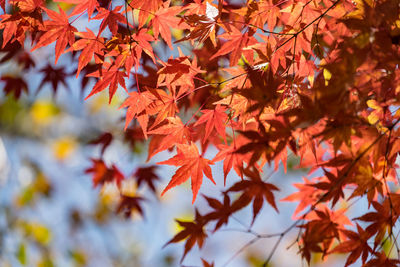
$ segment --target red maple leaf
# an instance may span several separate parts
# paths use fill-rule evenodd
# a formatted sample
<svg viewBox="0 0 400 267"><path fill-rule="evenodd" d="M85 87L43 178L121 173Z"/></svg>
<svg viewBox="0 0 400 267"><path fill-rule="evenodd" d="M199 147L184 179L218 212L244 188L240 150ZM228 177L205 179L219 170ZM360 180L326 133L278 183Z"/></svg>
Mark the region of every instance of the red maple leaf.
<svg viewBox="0 0 400 267"><path fill-rule="evenodd" d="M93 140L88 144L93 145L101 145L101 155L103 155L106 149L111 143L113 139L113 135L111 133L107 132L104 133L94 140Z"/></svg>
<svg viewBox="0 0 400 267"><path fill-rule="evenodd" d="M207 236L204 230L204 226L206 222L205 218L199 214L196 208L195 213L195 217L194 221L187 221L175 220L179 225L184 228L183 230L178 233L168 242L164 246L164 247L172 243L176 243L181 241L186 240L184 251L181 261L182 262L186 255L193 247L197 243L200 249L203 245L204 241Z"/></svg>
<svg viewBox="0 0 400 267"><path fill-rule="evenodd" d="M226 123L228 119L228 115L224 112L226 112L226 108L220 105L217 105L214 110L208 110L210 109L201 110L204 114L199 118L195 124L195 126L206 123L206 130L205 134L203 138L203 143L205 143L208 138L213 130L215 129L220 136L222 136L226 144L225 122Z"/></svg>
<svg viewBox="0 0 400 267"><path fill-rule="evenodd" d="M59 7L59 13L49 9L43 7L43 8L51 19L51 21L44 21L45 28L45 32L40 38L36 45L32 48L31 52L41 47L46 46L56 41L55 52L55 63L56 65L60 56L64 51L68 43L71 47L75 41L75 37L74 33L77 32L77 29L71 25L68 20L69 16L68 17L61 7Z"/></svg>
<svg viewBox="0 0 400 267"><path fill-rule="evenodd" d="M76 77L78 77L80 72L83 68L89 64L93 57L93 55L97 55L97 57L102 57L104 54L103 49L105 48L104 43L104 38L96 36L90 29L86 28L87 32L80 32L76 34L82 38L74 43L68 51L72 50L76 51L78 50L82 50L78 61L78 67L76 73ZM97 58L96 63L100 63L99 61Z"/></svg>
<svg viewBox="0 0 400 267"><path fill-rule="evenodd" d="M385 198L385 201L381 204L375 201L372 201L372 204L376 212L369 212L360 217L354 219L356 220L360 220L365 222L369 222L370 224L365 230L372 235L375 235L375 248L381 243L389 229L393 227L398 219L399 215L392 207L393 204L389 198Z"/></svg>
<svg viewBox="0 0 400 267"><path fill-rule="evenodd" d="M375 257L371 259L362 266L365 267L396 267L400 266L400 260L396 259L390 258L384 253L386 252L375 252Z"/></svg>
<svg viewBox="0 0 400 267"><path fill-rule="evenodd" d="M218 230L221 226L228 224L229 219L232 214L240 209L240 205L232 204L228 195L229 194L224 194L224 198L222 202L214 198L209 198L211 197L204 196L209 206L214 209L214 210L203 216L208 220L217 220L217 222L214 229L214 232Z"/></svg>
<svg viewBox="0 0 400 267"><path fill-rule="evenodd" d="M142 217L144 213L141 205L142 203L145 199L139 196L133 196L121 195L117 209L117 213L121 213L122 212L127 219L131 216L132 211L136 210Z"/></svg>
<svg viewBox="0 0 400 267"><path fill-rule="evenodd" d="M177 147L178 152L176 156L168 160L157 163L160 164L164 164L168 165L181 166L176 172L167 186L163 191L161 195L165 194L168 190L183 183L191 177L191 184L193 195L192 203L194 203L198 192L202 183L203 177L203 172L215 185L215 181L213 179L211 169L209 165L214 164L209 160L204 158L200 155L196 145L192 141L190 145L178 144Z"/></svg>
<svg viewBox="0 0 400 267"><path fill-rule="evenodd" d="M246 168L243 171L246 176L250 178L250 180L245 180L237 182L233 186L229 188L227 192L243 192L240 196L237 201L238 209L242 208L246 206L253 201L253 217L252 224L260 211L263 205L264 199L278 212L275 202L273 191L280 191L274 184L264 182L261 178L259 173L257 169L253 168L253 169Z"/></svg>
<svg viewBox="0 0 400 267"><path fill-rule="evenodd" d="M100 77L100 78L95 85L90 93L85 99L85 100L93 95L98 93L104 90L109 86L109 102L110 104L112 99L119 85L121 85L126 91L125 78L127 75L125 72L119 69L118 64L112 64L107 62L103 64L106 68L101 71L96 71L87 75L89 77Z"/></svg>
<svg viewBox="0 0 400 267"><path fill-rule="evenodd" d="M191 63L189 57L183 55L182 51L178 48L179 53L180 57L174 59L170 58L167 62L158 61L163 65L158 72L157 87L166 86L170 89L173 94L177 94L176 86L181 86L181 90L186 90L189 88L194 88L194 83L193 78L199 73L204 73L205 71L201 70L197 65L197 59L198 58L194 57Z"/></svg>
<svg viewBox="0 0 400 267"><path fill-rule="evenodd" d="M180 6L169 7L171 1L169 0L163 3L163 7L158 10L154 15L154 18L152 19L152 23L154 34L155 39L157 39L160 33L162 38L166 41L171 50L173 49L171 41L171 28L179 29L183 29L187 28L184 23L180 23L181 19L176 16L183 10Z"/></svg>
<svg viewBox="0 0 400 267"><path fill-rule="evenodd" d="M126 25L127 21L126 18L120 12L122 6L116 6L113 10L109 10L104 8L100 8L98 14L94 17L91 19L96 20L102 20L101 24L99 28L99 33L103 32L103 30L107 27L108 27L112 34L116 36L118 29L118 22L125 23Z"/></svg>
<svg viewBox="0 0 400 267"><path fill-rule="evenodd" d="M6 95L10 94L14 94L15 99L19 99L20 96L23 90L27 95L28 93L28 88L27 84L23 78L21 77L14 77L7 75L3 75L0 80L4 82L5 84L3 89Z"/></svg>
<svg viewBox="0 0 400 267"><path fill-rule="evenodd" d="M143 167L137 168L137 169L133 175L136 179L137 184L138 188L143 184L147 184L147 185L153 192L157 192L155 187L154 182L160 180L158 176L155 172L158 166L150 166L148 167Z"/></svg>
<svg viewBox="0 0 400 267"><path fill-rule="evenodd" d="M133 9L138 9L139 11L139 19L138 17L139 23L139 27L141 27L145 24L149 17L149 15L154 14L159 8L162 4L164 0L149 0L145 1L141 0L134 0L130 1L129 6Z"/></svg>
<svg viewBox="0 0 400 267"><path fill-rule="evenodd" d="M228 33L220 35L220 37L229 40L224 43L217 53L213 55L210 59L211 60L219 56L231 53L230 58L230 66L235 66L242 55L244 47L246 47L257 43L256 39L252 35L252 31L246 32L244 34L237 29L232 27L234 33ZM249 56L245 58L251 59L252 52L253 51L249 50L244 53Z"/></svg>
<svg viewBox="0 0 400 267"><path fill-rule="evenodd" d="M58 87L59 84L63 84L65 88L69 88L65 80L68 74L65 72L65 68L63 67L54 67L50 65L52 64L47 64L47 66L43 68L39 71L45 74L37 90L38 91L42 89L43 85L47 84L45 83L50 83L52 86L53 91L54 95L57 91Z"/></svg>
<svg viewBox="0 0 400 267"><path fill-rule="evenodd" d="M226 180L227 176L232 168L233 168L238 175L243 179L243 173L242 171L244 167L243 165L244 161L244 155L242 154L236 153L236 149L235 145L228 146L228 145L221 144L218 147L220 150L215 157L214 156L213 162L218 162L216 161L224 160L223 164L224 180L224 185L226 184Z"/></svg>
<svg viewBox="0 0 400 267"><path fill-rule="evenodd" d="M315 184L316 179L312 179L310 182L306 177L303 177L303 183L295 183L294 185L298 190L298 192L296 192L290 195L283 199L280 200L283 201L300 201L293 215L293 218L296 218L297 215L306 208L311 205L312 205L318 201L322 195L323 195L324 191L316 188L312 185Z"/></svg>
<svg viewBox="0 0 400 267"><path fill-rule="evenodd" d="M88 11L87 12L89 19L92 15L95 9L99 7L99 4L97 0L54 0L54 2L59 2L73 4L77 4L74 9L70 14L70 16L74 16L82 13L86 11Z"/></svg>
<svg viewBox="0 0 400 267"><path fill-rule="evenodd" d="M345 265L346 266L353 264L361 255L363 264L367 259L369 254L374 250L370 247L368 243L368 239L373 235L363 229L357 224L357 233L349 230L340 230L347 236L348 240L347 241L343 241L332 250L328 253L346 253L351 252L347 259Z"/></svg>
<svg viewBox="0 0 400 267"><path fill-rule="evenodd" d="M130 122L135 118L136 118L140 125L142 129L144 135L147 140L147 128L149 119L149 115L147 113L148 107L154 98L154 96L150 92L146 91L141 93L133 92L129 93L129 97L123 103L120 108L128 108L126 116L125 129L126 130Z"/></svg>
<svg viewBox="0 0 400 267"><path fill-rule="evenodd" d="M179 110L177 106L177 96L176 96L169 94L163 90L155 89L149 89L149 93L150 92L155 96L155 100L154 101L149 107L151 114L157 114L157 116L150 129L153 129L165 120L166 118L171 117L175 117L175 114L180 111Z"/></svg>
<svg viewBox="0 0 400 267"><path fill-rule="evenodd" d="M178 144L189 144L192 140L191 133L191 129L187 125L183 124L179 117L168 117L167 119L168 123L164 124L157 128L149 131L148 133L153 135L151 142L150 140L148 155L148 160L153 156L158 153L162 151L170 148Z"/></svg>
<svg viewBox="0 0 400 267"><path fill-rule="evenodd" d="M93 166L85 170L85 173L92 173L93 175L93 185L94 187L115 181L116 182L118 186L120 186L122 181L124 178L124 176L115 165L112 165L111 168L106 165L102 159L91 159L92 163Z"/></svg>

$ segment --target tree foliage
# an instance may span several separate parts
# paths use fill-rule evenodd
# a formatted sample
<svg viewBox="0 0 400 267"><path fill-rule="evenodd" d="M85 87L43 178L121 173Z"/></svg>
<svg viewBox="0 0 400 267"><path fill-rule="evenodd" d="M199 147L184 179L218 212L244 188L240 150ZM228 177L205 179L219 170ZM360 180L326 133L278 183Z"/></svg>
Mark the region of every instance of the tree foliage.
<svg viewBox="0 0 400 267"><path fill-rule="evenodd" d="M89 78L95 81L85 99L92 98L101 91L108 91L110 102L119 91L126 92L126 99L119 108L126 108L126 132L128 142L148 142L148 160L163 151L175 151L175 156L159 163L178 167L161 195L190 179L194 204L205 176L214 183L217 171L212 165L222 160L224 183L233 168L237 180L223 192L220 199L204 196L212 211L196 211L195 220L187 222L178 220L183 229L167 243L186 242L182 259L197 244L200 248L210 236L205 231L205 226L214 225L214 231L221 229L235 213L249 206L252 210L252 224L266 204L279 211L279 204L275 196L280 189L268 180L263 171L265 165L287 168L288 155L299 157L298 168L308 168L308 173L302 182L294 184L298 191L282 200L298 202L294 224L280 233L278 243L291 230L298 229L300 235L296 241L301 256L310 263L312 253L320 253L324 257L337 253L348 253L346 266L360 260L364 266L398 266L400 260L390 256L394 245L387 252L382 248L389 239L396 245L398 235L395 231L400 213L400 200L397 159L400 146L400 68L400 6L397 0L331 0L189 1L133 0L129 1L91 0L84 1L58 0L53 5L41 0L2 0L0 5L4 12L0 20L2 63L13 60L25 70L42 72L44 77L38 89L48 82L55 93L68 77L81 77L81 91L85 90ZM94 187L116 182L118 186L125 178L116 165L108 166L100 156L86 172L92 174ZM4 73L1 78L5 94L12 94L17 98L33 90L22 74L16 78ZM76 63L76 70L71 73L65 68L50 64L37 71L32 54L44 49L51 49L55 65L63 59ZM118 210L129 216L133 210L143 214L144 196L127 196L122 193ZM137 186L148 185L156 195L154 167L144 167L136 171ZM359 199L367 200L369 211L350 221L345 212ZM113 140L112 135L106 133L92 143L103 146L101 156ZM274 253L273 249L264 262L265 267ZM204 266L212 265L203 259ZM209 156L217 148L215 157ZM348 203L345 209L340 203Z"/></svg>

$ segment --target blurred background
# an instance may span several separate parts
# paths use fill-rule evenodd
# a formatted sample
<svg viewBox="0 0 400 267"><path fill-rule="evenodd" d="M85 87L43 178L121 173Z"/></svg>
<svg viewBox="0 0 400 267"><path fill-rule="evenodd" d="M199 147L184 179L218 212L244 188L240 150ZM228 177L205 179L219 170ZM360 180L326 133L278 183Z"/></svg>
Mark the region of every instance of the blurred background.
<svg viewBox="0 0 400 267"><path fill-rule="evenodd" d="M49 86L37 95L24 95L18 100L13 96L0 96L0 266L179 266L184 242L163 247L180 229L174 218L182 220L193 220L195 206L202 213L211 210L200 194L194 206L191 205L191 192L189 183L171 190L161 198L160 193L176 170L169 166L158 166L151 169L161 180L154 180L155 192L147 185L141 185L138 189L135 174L138 168L150 168L157 162L171 157L173 153L160 153L146 164L147 148L139 132L132 129L123 132L123 111L118 109L122 99L117 97L109 106L107 94L100 94L87 101L71 89L61 88L54 96ZM297 203L278 202L279 215L268 204L264 207L251 229L254 233L249 233L252 215L251 207L236 214L225 229L214 233L209 229L210 237L200 252L196 246L183 261L183 266L203 266L200 257L219 266L260 266L275 245L277 238L260 239L246 246L258 234L277 234L293 223L292 216ZM94 186L93 160L102 158L106 166L115 166L125 178L121 185L128 195L142 195L145 199L142 204L143 214L133 208L131 215L117 210L121 200L115 183L106 183L102 186ZM270 266L302 266L296 244L287 249L296 239L298 231L294 231L285 237L272 258ZM280 170L271 176L270 181L282 188L277 194L277 201L294 192L295 188L291 184L301 181L304 171L292 169L297 160L290 156L288 174ZM221 193L224 189L222 166L221 161L212 168L217 187L205 180L200 192L221 199ZM112 141L102 154L103 143L99 143L105 132L112 136ZM319 256L315 254L314 265L335 266L321 260ZM228 176L226 189L240 178L232 174ZM211 158L215 155L211 149L206 157ZM40 77L29 79L34 84ZM272 171L267 168L264 172L268 176Z"/></svg>

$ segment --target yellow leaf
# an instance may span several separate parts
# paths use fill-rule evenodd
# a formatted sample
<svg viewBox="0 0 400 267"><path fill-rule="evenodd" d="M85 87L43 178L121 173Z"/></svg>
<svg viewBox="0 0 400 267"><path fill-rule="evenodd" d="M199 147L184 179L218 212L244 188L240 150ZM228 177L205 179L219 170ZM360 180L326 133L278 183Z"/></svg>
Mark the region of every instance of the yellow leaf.
<svg viewBox="0 0 400 267"><path fill-rule="evenodd" d="M311 86L313 86L314 80L314 76L313 75L309 75L308 78L309 81Z"/></svg>
<svg viewBox="0 0 400 267"><path fill-rule="evenodd" d="M379 118L375 112L373 112L369 115L368 116L368 122L372 125L374 125L379 119Z"/></svg>
<svg viewBox="0 0 400 267"><path fill-rule="evenodd" d="M76 150L77 145L76 140L70 137L62 137L55 141L52 145L52 149L55 157L59 160L63 160L67 158Z"/></svg>
<svg viewBox="0 0 400 267"><path fill-rule="evenodd" d="M32 118L35 123L41 125L46 125L50 123L56 114L57 115L59 112L59 110L52 102L43 100L37 100L32 106L30 112Z"/></svg>
<svg viewBox="0 0 400 267"><path fill-rule="evenodd" d="M331 80L332 75L330 71L326 69L323 70L323 74L325 81L325 85L327 86L329 82L330 78Z"/></svg>
<svg viewBox="0 0 400 267"><path fill-rule="evenodd" d="M109 96L104 92L100 92L90 99L94 99L89 101L89 108L91 113L96 113L98 112L105 107L114 107L119 106L120 101L117 93L112 99L110 104L108 104L109 100Z"/></svg>
<svg viewBox="0 0 400 267"><path fill-rule="evenodd" d="M26 265L27 263L27 261L26 248L24 243L21 243L18 248L17 253L16 251L16 256L18 260L21 263L19 264Z"/></svg>
<svg viewBox="0 0 400 267"><path fill-rule="evenodd" d="M370 99L372 100L369 100L366 102L368 106L369 107L375 110L382 110L382 108L378 103L376 100Z"/></svg>
<svg viewBox="0 0 400 267"><path fill-rule="evenodd" d="M23 229L26 235L42 245L46 245L51 241L52 237L51 231L48 228L42 224L35 222L21 222L22 229Z"/></svg>

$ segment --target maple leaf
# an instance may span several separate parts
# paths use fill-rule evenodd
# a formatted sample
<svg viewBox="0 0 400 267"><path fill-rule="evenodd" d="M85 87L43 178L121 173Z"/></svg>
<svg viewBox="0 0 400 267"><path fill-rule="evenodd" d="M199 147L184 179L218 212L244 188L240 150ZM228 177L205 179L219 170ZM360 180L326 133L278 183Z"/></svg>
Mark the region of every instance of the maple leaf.
<svg viewBox="0 0 400 267"><path fill-rule="evenodd" d="M203 114L197 121L195 124L195 126L206 123L206 130L205 134L203 138L203 144L207 140L211 133L213 129L215 129L219 135L223 137L224 141L226 142L225 124L228 119L228 115L224 112L226 112L226 108L220 105L217 105L214 110L202 110Z"/></svg>
<svg viewBox="0 0 400 267"><path fill-rule="evenodd" d="M217 24L215 20L216 15L211 16L207 15L189 14L191 15L185 15L184 18L185 22L192 27L188 35L176 41L176 43L188 40L196 40L201 43L202 43L209 37L215 48L216 44L216 34L215 30ZM215 7L212 6L206 1L207 9L212 10L210 6L219 12Z"/></svg>
<svg viewBox="0 0 400 267"><path fill-rule="evenodd" d="M357 224L357 232L346 230L341 230L349 239L349 240L342 242L333 249L328 253L346 253L351 252L347 259L345 265L346 266L353 264L362 254L362 262L365 263L369 254L374 250L368 245L368 240L372 235L368 232L363 229Z"/></svg>
<svg viewBox="0 0 400 267"><path fill-rule="evenodd" d="M192 140L191 133L191 129L187 125L183 124L179 117L167 117L167 123L161 126L149 131L148 133L154 135L149 145L148 160L153 156L158 153L162 151L170 148L178 144L189 144Z"/></svg>
<svg viewBox="0 0 400 267"><path fill-rule="evenodd" d="M375 248L381 243L387 232L391 233L392 228L395 224L399 216L396 212L391 206L391 200L387 197L382 204L372 200L372 204L376 211L377 212L370 212L363 215L360 217L354 219L358 220L372 223L364 230L372 235L376 234L375 239L375 243L374 241Z"/></svg>
<svg viewBox="0 0 400 267"><path fill-rule="evenodd" d="M215 184L212 174L211 169L209 165L214 164L209 160L204 158L200 155L196 145L192 141L189 145L181 144L177 144L177 155L176 155L168 160L157 163L158 164L164 164L168 165L181 166L176 172L169 183L163 191L161 195L163 195L170 189L181 184L187 180L191 177L191 184L193 195L192 204L195 202L197 194L199 190L202 183L203 177L203 173Z"/></svg>
<svg viewBox="0 0 400 267"><path fill-rule="evenodd" d="M86 28L87 32L80 32L75 34L82 38L75 42L74 42L70 49L66 51L72 50L76 51L81 49L82 51L79 57L77 72L76 77L78 77L81 70L86 66L87 66L92 59L94 54L95 56L100 57L104 55L103 49L105 48L104 44L104 38L99 37L93 33L90 29Z"/></svg>
<svg viewBox="0 0 400 267"><path fill-rule="evenodd" d="M214 267L214 262L210 263L205 260L202 258L201 258L203 266L204 267Z"/></svg>
<svg viewBox="0 0 400 267"><path fill-rule="evenodd" d="M137 148L137 144L142 142L145 140L143 132L140 127L129 127L124 133L124 142L126 142L134 152Z"/></svg>
<svg viewBox="0 0 400 267"><path fill-rule="evenodd" d="M35 62L29 53L25 51L24 51L18 54L17 61L20 66L22 66L23 70L27 70L36 66L36 64Z"/></svg>
<svg viewBox="0 0 400 267"><path fill-rule="evenodd" d="M324 171L326 179L320 182L313 185L315 187L322 190L326 190L326 192L319 200L320 202L325 201L332 199L334 205L339 199L344 197L343 187L344 180L343 182L343 177L345 177L343 171L342 171L337 175L334 174L324 169Z"/></svg>
<svg viewBox="0 0 400 267"><path fill-rule="evenodd" d="M11 15L7 14L0 15L1 20L0 23L0 29L4 27L3 34L3 47L10 41L12 36L14 35L13 41L17 41L23 46L27 32L30 32L31 37L32 41L35 40L37 33L42 31L44 29L42 17L43 0L20 0L18 1L8 1L11 5L19 9L20 12L15 12Z"/></svg>
<svg viewBox="0 0 400 267"><path fill-rule="evenodd" d="M51 19L52 21L44 21L45 29L45 33L41 36L39 40L36 44L31 51L33 51L41 47L46 46L56 41L55 52L55 64L57 64L58 59L65 49L68 44L72 46L75 40L75 36L74 33L77 32L77 29L71 25L68 20L69 18L60 6L58 6L59 10L59 13L49 9L43 7L43 8Z"/></svg>
<svg viewBox="0 0 400 267"><path fill-rule="evenodd" d="M153 95L150 92L146 91L141 93L133 92L129 93L129 96L119 108L123 108L128 107L126 118L125 127L125 131L129 124L134 118L138 118L137 119L142 129L144 135L147 140L147 129L149 118L147 112L149 104L152 102Z"/></svg>
<svg viewBox="0 0 400 267"><path fill-rule="evenodd" d="M142 184L146 184L154 193L156 192L156 188L155 187L154 182L160 180L158 176L155 172L158 166L150 166L148 167L143 167L137 168L137 169L133 175L136 179L137 185L139 189Z"/></svg>
<svg viewBox="0 0 400 267"><path fill-rule="evenodd" d="M4 10L2 11L6 12L5 5L5 0L0 0L0 7Z"/></svg>
<svg viewBox="0 0 400 267"><path fill-rule="evenodd" d="M130 196L121 194L119 202L117 208L117 213L124 213L125 218L129 218L134 210L136 210L142 217L144 214L143 209L141 205L143 204L141 203L145 200L143 197L137 196Z"/></svg>
<svg viewBox="0 0 400 267"><path fill-rule="evenodd" d="M258 42L256 40L252 35L252 31L248 32L244 33L244 34L237 29L233 27L233 33L229 33L221 35L220 37L229 40L224 43L217 53L213 55L210 59L211 60L222 55L226 54L231 53L230 58L230 66L236 65L238 61L241 57L243 52L243 49ZM248 55L245 58L250 59L253 51L249 50L244 54Z"/></svg>
<svg viewBox="0 0 400 267"><path fill-rule="evenodd" d="M104 63L103 66L107 68L100 71L96 71L87 75L89 77L100 77L100 78L95 85L92 90L89 94L85 99L86 100L93 95L98 93L104 90L109 86L109 102L110 104L119 84L126 90L125 79L123 78L127 76L124 71L119 70L118 64Z"/></svg>
<svg viewBox="0 0 400 267"><path fill-rule="evenodd" d="M167 0L169 1L164 2L162 7L155 14L151 21L153 27L154 35L155 39L157 39L160 33L162 38L166 41L171 50L173 49L171 41L171 30L169 30L173 28L178 29L185 29L186 27L177 16L182 10L182 8L178 6L170 7L169 8L171 0Z"/></svg>
<svg viewBox="0 0 400 267"><path fill-rule="evenodd" d="M4 82L5 84L3 89L6 95L11 94L13 94L16 99L20 99L19 98L23 90L27 95L28 93L28 86L23 77L14 77L7 75L2 75L0 80Z"/></svg>
<svg viewBox="0 0 400 267"><path fill-rule="evenodd" d="M207 236L204 230L204 227L206 223L204 217L200 215L196 208L195 211L195 217L194 221L187 221L175 220L183 229L178 233L169 241L164 245L164 247L172 243L176 243L181 241L186 240L184 251L181 261L182 262L186 255L193 247L197 243L200 249L203 245L204 241Z"/></svg>
<svg viewBox="0 0 400 267"><path fill-rule="evenodd" d="M130 1L129 6L133 9L138 9L139 11L139 16L138 21L139 19L139 28L143 26L146 22L150 14L154 14L159 8L163 3L163 0L150 0L146 1L138 0L134 0Z"/></svg>
<svg viewBox="0 0 400 267"><path fill-rule="evenodd" d="M19 22L23 19L21 17L17 15L13 15L3 14L4 15L0 15L1 20L0 23L0 29L3 29L2 34L2 49L8 44L9 44L11 39L13 36L18 37L16 36L23 35L18 30L18 26Z"/></svg>
<svg viewBox="0 0 400 267"><path fill-rule="evenodd" d="M170 58L167 62L158 61L163 65L158 72L157 87L165 85L170 89L173 94L176 94L176 87L180 85L183 90L187 90L189 88L194 88L194 82L193 80L196 75L200 73L206 72L202 70L197 66L197 59L198 58L194 57L191 63L189 57L183 55L183 54L179 48L178 49L180 56L174 59Z"/></svg>
<svg viewBox="0 0 400 267"><path fill-rule="evenodd" d="M229 192L243 192L240 196L236 201L237 208L240 209L246 206L253 201L253 218L252 223L254 223L256 217L260 211L263 205L264 199L278 212L279 212L276 206L275 199L272 191L279 191L279 188L272 184L262 181L258 170L247 168L243 170L245 175L251 179L247 180L240 181L236 183L226 191Z"/></svg>
<svg viewBox="0 0 400 267"><path fill-rule="evenodd" d="M226 180L227 176L232 168L233 168L238 175L243 179L243 174L242 170L244 169L243 161L244 163L244 158L243 154L236 153L236 149L235 145L228 146L228 145L221 144L218 147L220 150L217 154L212 161L215 162L222 160L224 160L223 164L224 180L224 185L226 185Z"/></svg>
<svg viewBox="0 0 400 267"><path fill-rule="evenodd" d="M4 41L4 34L3 36L3 41L2 39L3 44L1 50L2 54L2 58L0 59L0 63L2 63L2 64L14 58L17 58L21 51L23 49L21 44L18 42L14 42L5 44ZM4 21L0 21L0 26L2 25L1 23ZM1 18L1 14L0 16ZM1 26L0 28L1 30ZM4 29L3 32L4 33Z"/></svg>
<svg viewBox="0 0 400 267"><path fill-rule="evenodd" d="M91 145L101 145L101 156L103 155L106 149L111 143L113 139L113 135L111 133L107 132L105 132L97 138L88 143Z"/></svg>
<svg viewBox="0 0 400 267"><path fill-rule="evenodd" d="M175 114L180 111L179 110L177 106L177 99L180 95L176 96L168 94L165 91L157 89L149 89L149 92L153 94L156 98L154 102L150 104L149 109L150 109L152 114L157 114L157 116L151 127L152 130L167 118L170 117L175 117Z"/></svg>
<svg viewBox="0 0 400 267"><path fill-rule="evenodd" d="M365 267L396 267L400 265L400 260L396 259L390 258L383 252L375 252L374 254L374 258L371 259L362 266Z"/></svg>
<svg viewBox="0 0 400 267"><path fill-rule="evenodd" d="M43 68L39 71L45 74L39 86L38 87L37 91L41 90L46 83L50 83L52 85L53 93L56 94L58 87L60 83L64 85L64 87L68 89L69 88L65 80L68 74L65 72L65 68L63 67L54 67L49 64L47 64L47 66Z"/></svg>
<svg viewBox="0 0 400 267"><path fill-rule="evenodd" d="M93 175L93 185L94 187L115 181L118 186L120 186L122 181L124 178L124 176L114 164L110 168L106 166L106 165L102 159L91 159L92 163L93 166L85 170L85 173L92 173Z"/></svg>
<svg viewBox="0 0 400 267"><path fill-rule="evenodd" d="M113 10L109 10L104 8L99 8L99 12L96 16L91 19L96 20L102 20L99 30L100 34L107 27L108 27L112 34L116 36L118 29L118 22L125 23L127 23L126 19L120 12L122 6L116 6Z"/></svg>
<svg viewBox="0 0 400 267"><path fill-rule="evenodd" d="M231 204L230 198L229 198L228 194L224 194L223 202L218 201L217 199L204 196L209 206L214 209L214 210L207 214L203 216L208 220L217 220L217 222L214 229L214 232L218 230L221 226L228 224L229 219L232 214L240 209L240 206L235 204Z"/></svg>
<svg viewBox="0 0 400 267"><path fill-rule="evenodd" d="M285 198L281 199L281 201L300 201L293 215L293 218L296 218L297 215L306 208L311 205L312 205L318 201L323 194L325 192L312 186L315 183L316 179L309 180L305 177L303 177L303 183L297 183L293 184L298 190L298 192L296 192L290 195Z"/></svg>
<svg viewBox="0 0 400 267"><path fill-rule="evenodd" d="M59 2L72 4L76 4L76 5L73 10L70 14L70 16L74 16L82 13L86 11L88 15L89 19L91 19L90 18L95 10L95 9L99 8L99 4L97 0L54 0L54 2Z"/></svg>
<svg viewBox="0 0 400 267"><path fill-rule="evenodd" d="M37 10L39 8L43 8L44 6L44 0L10 0L9 3L15 6L19 6L17 7L20 8L21 11L26 12L33 12Z"/></svg>
<svg viewBox="0 0 400 267"><path fill-rule="evenodd" d="M121 37L116 37L112 38L107 44L106 46L110 46L109 44L113 45L112 42L118 43L119 50L114 49L108 56L109 56L113 53L117 55L117 61L118 59L122 62L119 64L125 64L125 70L129 76L132 68L135 64L136 71L139 67L142 56L143 51L155 62L154 52L150 43L148 42L154 41L154 37L147 33L148 30L146 28L142 28L134 34L130 34L123 39L121 44Z"/></svg>
<svg viewBox="0 0 400 267"><path fill-rule="evenodd" d="M257 132L258 131L248 130L250 131L239 132L248 139L252 141L242 145L236 150L236 153L243 154L252 153L249 163L249 165L253 165L259 160L261 156L265 156L265 158L272 159L272 155L271 154L277 152L273 150L270 136L263 131Z"/></svg>
<svg viewBox="0 0 400 267"><path fill-rule="evenodd" d="M341 230L345 230L344 225L353 225L345 214L345 209L342 209L335 211L330 210L327 206L321 205L305 215L302 219L308 220L308 222L297 227L305 229L302 236L300 252L309 262L310 258L310 252L320 252L325 256L334 243L335 239L343 239L346 237Z"/></svg>

